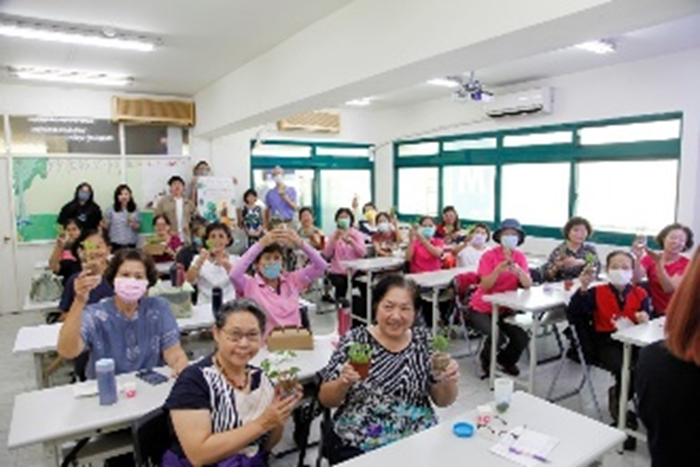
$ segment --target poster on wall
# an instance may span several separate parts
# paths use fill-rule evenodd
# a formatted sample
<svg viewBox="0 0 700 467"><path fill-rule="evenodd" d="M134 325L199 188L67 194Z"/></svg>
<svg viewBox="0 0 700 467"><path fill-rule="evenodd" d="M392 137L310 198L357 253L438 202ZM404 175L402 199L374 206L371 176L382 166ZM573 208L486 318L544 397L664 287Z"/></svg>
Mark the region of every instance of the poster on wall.
<svg viewBox="0 0 700 467"><path fill-rule="evenodd" d="M236 200L238 199L235 186L232 178L228 177L198 177L197 182L197 205L198 213L209 222L219 221L231 227L235 227L236 223L237 209Z"/></svg>

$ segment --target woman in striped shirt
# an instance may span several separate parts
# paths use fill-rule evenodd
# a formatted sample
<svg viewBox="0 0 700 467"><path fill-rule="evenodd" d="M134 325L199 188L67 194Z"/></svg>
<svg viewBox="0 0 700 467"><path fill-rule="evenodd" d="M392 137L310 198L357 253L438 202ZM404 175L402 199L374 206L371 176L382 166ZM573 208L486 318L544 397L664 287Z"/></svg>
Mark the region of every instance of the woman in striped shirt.
<svg viewBox="0 0 700 467"><path fill-rule="evenodd" d="M108 208L106 215L107 225L112 251L114 253L119 250L125 248L135 248L138 241L138 234L141 224L141 215L133 199L132 191L128 185L122 184L117 187L114 193L114 204Z"/></svg>

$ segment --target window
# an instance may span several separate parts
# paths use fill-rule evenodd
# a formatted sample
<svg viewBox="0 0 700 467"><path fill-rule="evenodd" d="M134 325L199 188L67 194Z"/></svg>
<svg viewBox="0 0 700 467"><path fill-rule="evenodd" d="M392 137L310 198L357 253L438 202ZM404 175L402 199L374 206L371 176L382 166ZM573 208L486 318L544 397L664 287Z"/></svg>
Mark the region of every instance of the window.
<svg viewBox="0 0 700 467"><path fill-rule="evenodd" d="M366 202L371 201L371 170L320 170L321 191L322 195L321 202L321 227L324 232L329 233L335 231L335 214L337 210L342 207L351 208L353 199L356 197L360 206ZM356 219L357 222L362 219Z"/></svg>
<svg viewBox="0 0 700 467"><path fill-rule="evenodd" d="M423 142L425 143L403 144L399 145L398 149L398 153L399 157L407 157L426 156L437 155L439 152L439 142Z"/></svg>
<svg viewBox="0 0 700 467"><path fill-rule="evenodd" d="M320 146L316 148L316 155L319 156L349 157L357 157L368 158L370 153L368 148L364 147L356 148L328 147Z"/></svg>
<svg viewBox="0 0 700 467"><path fill-rule="evenodd" d="M25 117L17 117L11 116L9 120L12 141L11 151L16 154L44 154L55 153L120 155L119 127L109 120L69 117L43 117L39 116Z"/></svg>
<svg viewBox="0 0 700 467"><path fill-rule="evenodd" d="M285 185L292 187L296 190L297 196L297 205L301 207L304 206L312 206L313 196L314 170L285 169L284 174L284 181ZM270 169L257 169L253 171L253 183L259 200L264 203L267 192L275 187L275 183L272 176Z"/></svg>
<svg viewBox="0 0 700 467"><path fill-rule="evenodd" d="M0 115L0 154L3 153L7 152L7 145L5 137L5 125L4 116Z"/></svg>
<svg viewBox="0 0 700 467"><path fill-rule="evenodd" d="M444 167L442 188L443 194L443 205L453 205L459 214L461 218L489 222L494 221L495 205L495 184L496 166L466 166L452 167Z"/></svg>
<svg viewBox="0 0 700 467"><path fill-rule="evenodd" d="M654 235L665 225L674 222L677 193L678 160L657 160L655 161L622 161L582 162L577 165L578 187L577 214L586 217L592 224L596 230L633 233L643 232Z"/></svg>
<svg viewBox="0 0 700 467"><path fill-rule="evenodd" d="M301 145L269 144L261 143L263 144L255 144L252 150L252 156L257 157L297 157L310 158L311 156L312 147L308 145Z"/></svg>
<svg viewBox="0 0 700 467"><path fill-rule="evenodd" d="M497 140L494 136L489 138L486 138L449 141L443 144L443 150L446 152L481 149L493 149L497 147Z"/></svg>
<svg viewBox="0 0 700 467"><path fill-rule="evenodd" d="M571 143L573 139L573 131L562 131L560 132L536 133L521 135L508 135L504 137L503 143L504 147L517 147L541 145L562 144Z"/></svg>
<svg viewBox="0 0 700 467"><path fill-rule="evenodd" d="M182 155L189 150L189 145L188 130L180 127L171 127L159 125L125 125L124 129L125 141L125 150L127 155Z"/></svg>
<svg viewBox="0 0 700 467"><path fill-rule="evenodd" d="M613 125L583 128L579 130L580 145L597 145L615 143L625 143L643 141L658 141L676 139L680 138L681 130L681 121L678 119L674 120L659 121Z"/></svg>
<svg viewBox="0 0 700 467"><path fill-rule="evenodd" d="M437 216L438 194L438 169L434 167L427 167L423 168L402 168L398 170L398 211L403 214L428 215Z"/></svg>
<svg viewBox="0 0 700 467"><path fill-rule="evenodd" d="M570 167L569 163L532 163L528 164L512 164L504 165L502 171L502 179L501 218L517 218L522 224L552 227L558 227L564 224L568 218Z"/></svg>

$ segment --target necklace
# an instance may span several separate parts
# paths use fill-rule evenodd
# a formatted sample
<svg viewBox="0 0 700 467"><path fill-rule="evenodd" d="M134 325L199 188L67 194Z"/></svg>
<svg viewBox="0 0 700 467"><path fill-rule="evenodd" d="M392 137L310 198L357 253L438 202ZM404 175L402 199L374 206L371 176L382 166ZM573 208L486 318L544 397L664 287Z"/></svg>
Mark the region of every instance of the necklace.
<svg viewBox="0 0 700 467"><path fill-rule="evenodd" d="M214 357L214 362L216 366L228 383L234 387L234 389L240 390L244 390L248 386L249 378L249 374L247 368L244 372L244 380L242 384L238 384L229 376L221 363L219 362L218 357Z"/></svg>

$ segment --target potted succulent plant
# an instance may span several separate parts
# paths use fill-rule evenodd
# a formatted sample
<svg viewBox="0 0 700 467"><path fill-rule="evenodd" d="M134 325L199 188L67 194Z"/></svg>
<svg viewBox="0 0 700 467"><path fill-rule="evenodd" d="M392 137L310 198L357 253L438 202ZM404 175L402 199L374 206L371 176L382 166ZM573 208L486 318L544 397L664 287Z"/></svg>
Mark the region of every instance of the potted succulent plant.
<svg viewBox="0 0 700 467"><path fill-rule="evenodd" d="M358 374L360 375L361 379L366 379L369 373L371 363L372 349L372 345L356 342L351 344L348 352L348 356L350 363Z"/></svg>
<svg viewBox="0 0 700 467"><path fill-rule="evenodd" d="M83 252L79 255L81 260L83 269L87 271L92 275L100 275L100 270L99 265L95 263L94 256L94 252L98 248L96 244L88 240L85 240L82 246Z"/></svg>
<svg viewBox="0 0 700 467"><path fill-rule="evenodd" d="M269 358L264 359L261 363L260 367L270 380L274 382L277 389L284 398L294 394L297 390L298 384L298 380L297 376L301 370L297 367L293 367L283 368L284 364L296 356L295 352L287 350L276 352Z"/></svg>
<svg viewBox="0 0 700 467"><path fill-rule="evenodd" d="M440 373L445 371L450 362L450 357L447 352L449 345L449 339L445 332L438 332L431 340L431 348L432 352L431 357L431 363L433 371L437 373Z"/></svg>

